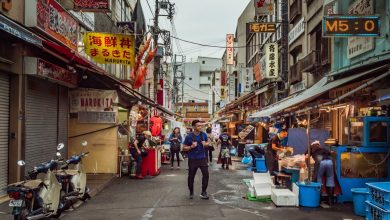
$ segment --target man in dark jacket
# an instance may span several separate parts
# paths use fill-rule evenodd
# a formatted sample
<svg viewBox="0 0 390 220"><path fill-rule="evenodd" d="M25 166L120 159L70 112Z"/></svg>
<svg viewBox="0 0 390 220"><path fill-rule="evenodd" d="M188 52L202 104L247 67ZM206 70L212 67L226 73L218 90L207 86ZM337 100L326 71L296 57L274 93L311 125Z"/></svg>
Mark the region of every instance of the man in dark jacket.
<svg viewBox="0 0 390 220"><path fill-rule="evenodd" d="M266 155L266 165L271 175L274 175L274 171L278 171L278 159L277 152L279 151L283 151L284 149L281 145L281 141L288 136L288 133L286 129L283 129L277 134L273 137L271 139L268 145Z"/></svg>

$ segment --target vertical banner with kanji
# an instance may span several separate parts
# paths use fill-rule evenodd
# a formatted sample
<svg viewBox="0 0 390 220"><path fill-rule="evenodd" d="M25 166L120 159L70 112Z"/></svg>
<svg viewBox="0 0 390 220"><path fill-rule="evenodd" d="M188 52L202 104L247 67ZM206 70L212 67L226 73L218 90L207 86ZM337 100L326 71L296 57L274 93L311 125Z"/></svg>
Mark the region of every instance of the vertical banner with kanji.
<svg viewBox="0 0 390 220"><path fill-rule="evenodd" d="M97 62L101 64L105 64L109 63L127 65L134 66L135 60L135 39L134 35L114 34L103 33L93 32L88 32L84 36L85 53L88 55Z"/></svg>
<svg viewBox="0 0 390 220"><path fill-rule="evenodd" d="M278 78L278 74L279 68L278 69L279 64L278 59L278 44L276 43L267 43L269 44L265 44L265 74L265 78L271 79L274 78Z"/></svg>
<svg viewBox="0 0 390 220"><path fill-rule="evenodd" d="M232 34L227 34L226 39L226 59L227 65L233 65L234 63L234 48L233 50L234 44L234 35Z"/></svg>

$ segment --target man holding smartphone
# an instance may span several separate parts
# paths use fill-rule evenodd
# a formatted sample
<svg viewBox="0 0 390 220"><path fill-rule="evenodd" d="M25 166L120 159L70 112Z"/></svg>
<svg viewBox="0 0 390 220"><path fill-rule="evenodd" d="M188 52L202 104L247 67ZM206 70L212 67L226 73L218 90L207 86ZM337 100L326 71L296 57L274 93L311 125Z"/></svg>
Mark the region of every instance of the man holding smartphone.
<svg viewBox="0 0 390 220"><path fill-rule="evenodd" d="M209 177L208 167L206 155L205 153L206 151L205 147L208 147L209 145L208 139L206 133L202 132L202 125L199 120L192 121L193 131L192 133L187 134L186 138L185 138L183 150L188 152L188 165L189 169L188 176L188 186L190 193L189 199L193 199L194 189L194 181L197 170L200 168L202 175L202 191L201 196L200 194L201 199L209 199L209 197L206 190L208 185Z"/></svg>

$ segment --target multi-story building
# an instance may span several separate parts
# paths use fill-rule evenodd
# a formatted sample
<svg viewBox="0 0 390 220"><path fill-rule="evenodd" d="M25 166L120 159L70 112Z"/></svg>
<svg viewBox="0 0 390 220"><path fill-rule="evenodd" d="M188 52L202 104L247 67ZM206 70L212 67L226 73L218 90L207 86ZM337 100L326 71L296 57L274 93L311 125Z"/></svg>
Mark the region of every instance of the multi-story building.
<svg viewBox="0 0 390 220"><path fill-rule="evenodd" d="M186 102L184 103L177 103L176 106L176 113L179 114L183 114L183 123L185 127L192 127L191 122L196 119L199 120L204 123L205 122L209 121L210 118L209 111L208 103L203 102L203 103L190 102Z"/></svg>

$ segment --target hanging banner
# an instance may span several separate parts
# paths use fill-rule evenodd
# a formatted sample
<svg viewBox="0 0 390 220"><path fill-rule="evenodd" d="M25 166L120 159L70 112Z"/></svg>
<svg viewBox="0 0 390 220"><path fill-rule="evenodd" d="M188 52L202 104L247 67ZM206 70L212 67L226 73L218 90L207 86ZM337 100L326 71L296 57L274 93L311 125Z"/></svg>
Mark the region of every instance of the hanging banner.
<svg viewBox="0 0 390 220"><path fill-rule="evenodd" d="M234 35L232 34L227 34L226 37L226 59L227 65L233 65L234 63L234 48L233 50L234 44Z"/></svg>
<svg viewBox="0 0 390 220"><path fill-rule="evenodd" d="M255 0L254 3L255 10L255 14L258 16L273 15L274 13L274 0Z"/></svg>
<svg viewBox="0 0 390 220"><path fill-rule="evenodd" d="M53 0L25 0L25 26L30 27L36 28L48 34L53 38L59 41L73 50L77 50L78 35L79 29L79 24L57 1Z"/></svg>
<svg viewBox="0 0 390 220"><path fill-rule="evenodd" d="M221 71L221 86L226 86L227 82L227 78L226 71Z"/></svg>
<svg viewBox="0 0 390 220"><path fill-rule="evenodd" d="M95 32L87 32L84 36L84 40L85 50L86 54L96 61L101 64L105 64L109 63L127 65L134 66L135 60L135 39L134 35L114 34L103 33Z"/></svg>
<svg viewBox="0 0 390 220"><path fill-rule="evenodd" d="M253 82L253 68L242 68L241 73L241 81L242 85L241 89L241 93L247 93L251 91L251 85Z"/></svg>
<svg viewBox="0 0 390 220"><path fill-rule="evenodd" d="M260 62L256 63L253 67L253 71L255 78L256 81L259 82L261 81L262 77L261 77Z"/></svg>
<svg viewBox="0 0 390 220"><path fill-rule="evenodd" d="M85 12L110 12L109 4L109 0L73 0L74 4L74 11L81 11L81 10Z"/></svg>
<svg viewBox="0 0 390 220"><path fill-rule="evenodd" d="M70 113L87 112L108 112L117 111L118 97L116 90L108 90L86 89L78 89L70 92Z"/></svg>
<svg viewBox="0 0 390 220"><path fill-rule="evenodd" d="M278 77L278 73L279 69L278 67L279 63L278 58L278 44L276 43L267 43L269 44L265 44L265 69L264 78L271 79L279 78Z"/></svg>

